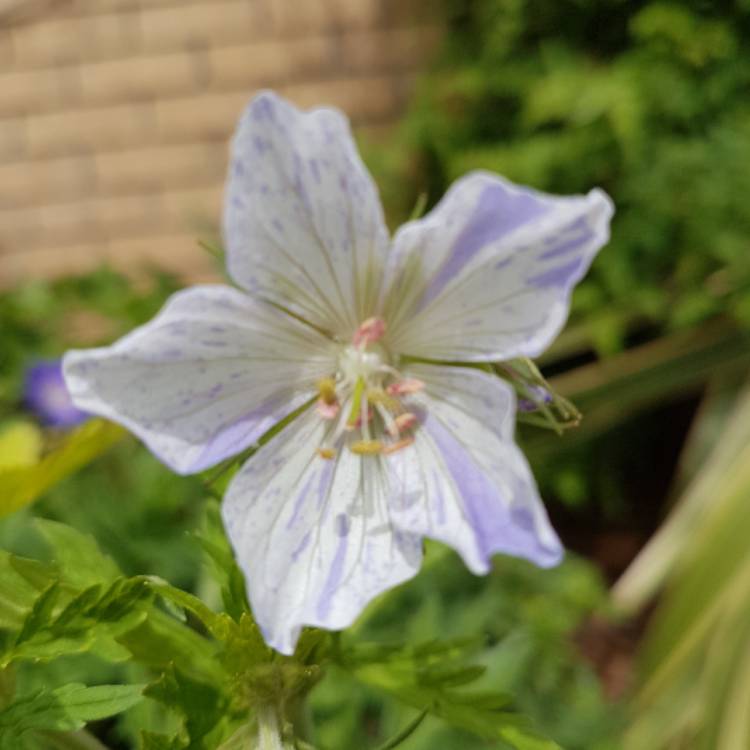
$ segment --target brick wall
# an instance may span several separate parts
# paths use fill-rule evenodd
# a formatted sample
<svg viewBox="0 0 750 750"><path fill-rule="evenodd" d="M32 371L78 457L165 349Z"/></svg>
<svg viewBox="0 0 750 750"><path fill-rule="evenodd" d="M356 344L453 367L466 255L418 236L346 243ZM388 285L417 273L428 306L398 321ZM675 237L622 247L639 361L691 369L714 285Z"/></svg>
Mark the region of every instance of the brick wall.
<svg viewBox="0 0 750 750"><path fill-rule="evenodd" d="M409 94L414 75L434 47L440 32L422 0L53 0L0 0L0 286L32 277L51 276L89 269L106 259L117 267L133 269L147 260L194 277L209 274L209 257L197 246L196 236L217 225L228 140L240 111L257 88L275 88L302 106L333 103L346 111L357 127L375 132L393 123Z"/></svg>

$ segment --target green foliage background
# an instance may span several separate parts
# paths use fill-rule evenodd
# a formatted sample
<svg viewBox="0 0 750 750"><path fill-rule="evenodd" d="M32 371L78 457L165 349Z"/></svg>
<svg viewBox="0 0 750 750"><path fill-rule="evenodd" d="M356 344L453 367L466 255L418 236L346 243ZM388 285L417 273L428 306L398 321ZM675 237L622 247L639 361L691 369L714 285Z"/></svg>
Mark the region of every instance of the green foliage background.
<svg viewBox="0 0 750 750"><path fill-rule="evenodd" d="M628 323L635 318L653 322L663 330L689 326L725 311L750 326L750 99L750 4L745 0L678 2L631 0L443 0L436 5L449 19L444 44L430 73L420 83L397 144L374 156L382 177L380 185L394 217L405 218L419 193L426 190L431 203L439 199L451 181L471 169L487 169L546 191L562 193L585 192L597 184L611 195L616 206L611 242L575 295L575 311L591 323L599 350L610 353L623 347Z"/></svg>

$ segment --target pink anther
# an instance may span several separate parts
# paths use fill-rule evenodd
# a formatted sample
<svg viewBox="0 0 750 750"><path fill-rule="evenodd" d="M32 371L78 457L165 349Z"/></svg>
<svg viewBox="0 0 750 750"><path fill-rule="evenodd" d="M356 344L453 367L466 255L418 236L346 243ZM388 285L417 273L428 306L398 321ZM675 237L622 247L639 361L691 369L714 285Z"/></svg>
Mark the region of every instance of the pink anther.
<svg viewBox="0 0 750 750"><path fill-rule="evenodd" d="M396 417L394 421L397 429L400 432L412 429L417 423L417 416L410 412L404 412Z"/></svg>
<svg viewBox="0 0 750 750"><path fill-rule="evenodd" d="M367 346L380 340L386 332L386 323L381 317L371 317L362 322L354 334L353 339L353 344L358 347Z"/></svg>
<svg viewBox="0 0 750 750"><path fill-rule="evenodd" d="M386 455L392 454L400 451L411 446L414 442L414 437L408 437L400 440L394 443L390 443L383 448L382 453Z"/></svg>
<svg viewBox="0 0 750 750"><path fill-rule="evenodd" d="M326 403L322 398L317 401L316 408L318 415L327 420L332 420L338 415L340 408L338 402Z"/></svg>
<svg viewBox="0 0 750 750"><path fill-rule="evenodd" d="M397 381L387 386L386 391L389 395L396 396L406 395L416 393L424 389L425 385L423 381L413 378L409 378L403 380Z"/></svg>

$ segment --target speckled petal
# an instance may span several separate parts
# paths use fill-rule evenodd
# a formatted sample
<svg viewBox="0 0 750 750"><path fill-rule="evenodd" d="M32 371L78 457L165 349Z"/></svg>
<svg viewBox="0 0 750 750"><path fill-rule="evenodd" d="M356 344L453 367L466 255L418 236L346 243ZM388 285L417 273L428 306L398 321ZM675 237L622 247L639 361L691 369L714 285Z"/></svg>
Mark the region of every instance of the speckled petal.
<svg viewBox="0 0 750 750"><path fill-rule="evenodd" d="M309 411L261 448L232 480L224 501L223 512L226 529L246 578L251 607L268 643L283 653L292 653L303 624L336 629L348 627L375 596L415 575L422 559L419 537L393 529L389 521L387 490L380 457L359 457L344 448L332 461L319 457L316 451L331 425Z"/></svg>
<svg viewBox="0 0 750 750"><path fill-rule="evenodd" d="M586 195L566 197L548 195L524 188L491 174L473 173L457 181L430 215L400 228L389 260L385 316L391 328L390 346L397 351L426 358L463 361L505 360L520 356L536 357L543 352L567 320L572 289L585 274L598 250L607 242L613 206L606 194L596 188Z"/></svg>
<svg viewBox="0 0 750 750"><path fill-rule="evenodd" d="M224 231L229 271L238 284L252 293L288 308L318 326L348 339L360 322L374 314L380 290L381 266L387 246L387 234L377 191L358 154L345 117L335 109L317 109L304 113L273 93L265 92L253 99L241 119L233 141L224 214Z"/></svg>
<svg viewBox="0 0 750 750"><path fill-rule="evenodd" d="M154 319L109 347L68 352L64 359L64 377L76 407L116 421L138 435L158 458L179 474L201 471L245 449L271 427L314 395L316 380L332 371L336 363L331 343L315 331L266 304L255 301L239 291L225 286L207 284L174 294Z"/></svg>
<svg viewBox="0 0 750 750"><path fill-rule="evenodd" d="M474 369L423 365L411 368L409 374L425 382L425 389L411 397L410 407L420 418L413 445L388 457L389 475L392 488L391 515L393 524L404 531L434 538L455 548L472 572L479 574L488 572L493 553L504 553L524 558L544 567L558 563L562 556L562 547L548 519L526 460L514 442L515 398L512 389L498 378Z"/></svg>

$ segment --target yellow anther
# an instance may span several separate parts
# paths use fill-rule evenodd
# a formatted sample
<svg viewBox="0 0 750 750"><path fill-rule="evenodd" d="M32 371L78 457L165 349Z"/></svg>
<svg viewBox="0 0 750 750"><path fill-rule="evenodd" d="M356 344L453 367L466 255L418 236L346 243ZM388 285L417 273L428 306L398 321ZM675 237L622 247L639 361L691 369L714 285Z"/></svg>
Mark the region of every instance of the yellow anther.
<svg viewBox="0 0 750 750"><path fill-rule="evenodd" d="M334 379L330 377L326 377L319 380L317 384L320 399L326 404L330 405L336 402L336 384Z"/></svg>
<svg viewBox="0 0 750 750"><path fill-rule="evenodd" d="M383 448L382 453L388 455L404 449L410 446L414 443L414 437L408 437L400 440L396 442L389 444Z"/></svg>
<svg viewBox="0 0 750 750"><path fill-rule="evenodd" d="M332 460L335 456L335 452L332 448L320 447L317 452L320 457L327 460Z"/></svg>
<svg viewBox="0 0 750 750"><path fill-rule="evenodd" d="M376 440L360 440L353 442L350 446L350 450L357 455L376 455L382 453L384 450L382 441Z"/></svg>
<svg viewBox="0 0 750 750"><path fill-rule="evenodd" d="M381 405L390 411L395 412L400 409L400 403L397 399L390 395L382 388L376 387L372 387L367 390L366 396L369 403L375 405Z"/></svg>

